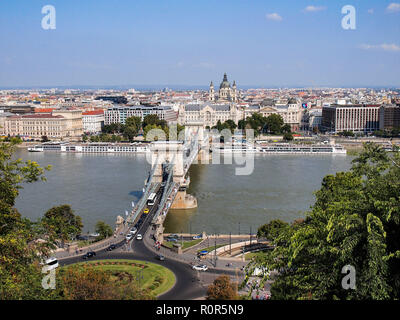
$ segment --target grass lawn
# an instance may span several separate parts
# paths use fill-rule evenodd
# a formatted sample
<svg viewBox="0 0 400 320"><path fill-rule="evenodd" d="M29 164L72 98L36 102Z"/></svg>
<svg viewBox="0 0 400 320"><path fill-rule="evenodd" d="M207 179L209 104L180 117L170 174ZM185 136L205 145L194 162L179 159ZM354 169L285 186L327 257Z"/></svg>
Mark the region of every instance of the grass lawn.
<svg viewBox="0 0 400 320"><path fill-rule="evenodd" d="M201 239L197 239L195 240L187 241L183 241L183 243L182 250L193 246L201 242L203 240ZM174 243L178 243L181 244L181 241L173 242L174 241L167 242L169 241L165 241L164 240L163 245L169 248L172 248Z"/></svg>
<svg viewBox="0 0 400 320"><path fill-rule="evenodd" d="M248 261L255 257L263 255L265 253L262 251L258 251L260 252L254 252L246 253L245 256L245 260Z"/></svg>
<svg viewBox="0 0 400 320"><path fill-rule="evenodd" d="M154 296L157 296L172 288L176 281L175 276L172 271L162 266L149 262L134 260L124 260L111 259L107 260L100 260L96 261L79 263L74 265L81 267L85 265L94 265L94 267L106 271L111 271L112 273L125 272L132 274L137 281L139 281L141 288L145 289L149 288L151 292Z"/></svg>

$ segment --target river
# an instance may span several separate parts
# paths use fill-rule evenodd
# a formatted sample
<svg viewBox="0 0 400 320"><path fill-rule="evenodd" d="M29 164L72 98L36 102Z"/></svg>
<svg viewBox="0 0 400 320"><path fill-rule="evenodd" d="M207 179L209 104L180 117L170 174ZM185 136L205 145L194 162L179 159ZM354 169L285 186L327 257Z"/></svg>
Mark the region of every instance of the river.
<svg viewBox="0 0 400 320"><path fill-rule="evenodd" d="M273 219L279 219L289 222L303 217L315 200L313 193L320 188L322 179L326 175L350 169L352 157L340 155L255 155L254 172L247 176L235 176L235 166L223 164L192 165L190 169L191 182L188 192L198 199L198 208L194 210L180 211L170 211L165 222L165 232L185 232L230 233L249 233L252 227L253 234L259 226ZM70 204L75 213L82 217L85 232L94 230L94 226L97 221L102 220L114 227L116 216L125 216L125 210L130 210L132 201L136 203L142 193L142 189L150 167L144 154L83 154L46 152L42 153L30 153L23 149L18 149L16 155L24 160L33 160L44 166L51 164L53 169L46 173L47 181L25 184L16 202L16 207L24 216L37 221L50 207L62 204Z"/></svg>

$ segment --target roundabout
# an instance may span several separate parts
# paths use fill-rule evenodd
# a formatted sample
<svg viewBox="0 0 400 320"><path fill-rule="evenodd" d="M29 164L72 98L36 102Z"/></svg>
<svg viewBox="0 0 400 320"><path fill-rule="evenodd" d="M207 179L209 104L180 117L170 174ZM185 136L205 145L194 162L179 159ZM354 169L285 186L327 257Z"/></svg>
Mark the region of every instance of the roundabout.
<svg viewBox="0 0 400 320"><path fill-rule="evenodd" d="M83 262L70 265L64 267L60 270L61 272L69 268L74 268L78 270L83 270L89 268L104 271L109 273L116 284L120 281L127 282L134 282L141 289L147 292L150 296L157 297L169 291L175 286L176 278L173 272L167 268L158 264L145 261L122 259L105 260L95 260L88 262Z"/></svg>

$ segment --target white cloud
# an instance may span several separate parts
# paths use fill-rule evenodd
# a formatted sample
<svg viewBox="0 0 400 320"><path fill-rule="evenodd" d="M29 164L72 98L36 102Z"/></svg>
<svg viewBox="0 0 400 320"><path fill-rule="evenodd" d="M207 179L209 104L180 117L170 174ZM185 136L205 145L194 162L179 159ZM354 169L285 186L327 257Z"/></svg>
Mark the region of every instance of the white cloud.
<svg viewBox="0 0 400 320"><path fill-rule="evenodd" d="M194 67L197 67L207 69L211 69L215 67L215 65L211 63L207 62L201 62L198 64L194 65Z"/></svg>
<svg viewBox="0 0 400 320"><path fill-rule="evenodd" d="M315 12L322 11L326 9L326 7L320 6L315 6L309 5L311 6L307 6L304 10L306 12Z"/></svg>
<svg viewBox="0 0 400 320"><path fill-rule="evenodd" d="M360 48L366 50L371 50L375 49L380 50L394 52L400 52L400 46L395 44L388 44L384 43L384 44L375 45L365 44L360 45Z"/></svg>
<svg viewBox="0 0 400 320"><path fill-rule="evenodd" d="M389 4L386 10L391 13L398 12L400 12L400 3L392 3L390 4Z"/></svg>
<svg viewBox="0 0 400 320"><path fill-rule="evenodd" d="M374 14L374 8L373 10L372 8L368 10L369 15L370 14Z"/></svg>
<svg viewBox="0 0 400 320"><path fill-rule="evenodd" d="M269 20L277 21L281 21L284 19L277 13L273 13L269 14L266 14L266 18Z"/></svg>

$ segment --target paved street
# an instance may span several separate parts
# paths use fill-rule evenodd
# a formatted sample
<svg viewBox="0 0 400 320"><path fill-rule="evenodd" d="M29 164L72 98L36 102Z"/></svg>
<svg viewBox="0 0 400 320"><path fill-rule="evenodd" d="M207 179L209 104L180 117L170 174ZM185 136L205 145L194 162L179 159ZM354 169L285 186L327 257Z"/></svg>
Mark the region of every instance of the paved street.
<svg viewBox="0 0 400 320"><path fill-rule="evenodd" d="M111 259L131 259L147 261L159 264L170 269L175 274L176 280L175 286L169 291L158 297L159 299L172 300L183 300L200 299L205 297L207 286L213 282L219 275L224 274L230 275L233 281L243 281L243 274L239 269L247 263L240 261L232 261L230 267L225 265L231 261L223 260L218 260L215 267L213 257L199 261L197 257L197 251L215 245L229 244L229 238L219 238L215 239L210 237L192 249L180 255L167 248L163 247L158 250L154 247L155 242L151 237L152 232L151 221L158 207L158 201L151 209L149 213L145 218L137 233L143 235L143 240L132 239L129 243L120 236L118 238L117 248L113 251L109 252L104 248L99 249L93 248L96 252L96 257L90 260ZM65 258L60 260L61 265L71 264L84 261L81 255L72 254L69 258ZM208 265L209 270L205 272L194 271L191 266L199 263ZM249 236L244 236L239 238L235 238L231 243L249 240ZM161 254L165 256L165 261L159 261L157 257Z"/></svg>

